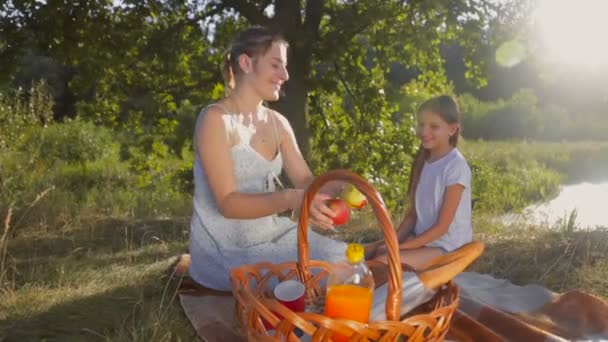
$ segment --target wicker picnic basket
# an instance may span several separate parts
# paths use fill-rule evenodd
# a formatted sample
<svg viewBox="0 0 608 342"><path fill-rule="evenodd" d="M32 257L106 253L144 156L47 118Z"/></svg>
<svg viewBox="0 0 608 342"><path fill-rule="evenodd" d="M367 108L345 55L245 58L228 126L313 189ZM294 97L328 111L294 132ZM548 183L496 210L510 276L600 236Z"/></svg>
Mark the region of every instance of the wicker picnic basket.
<svg viewBox="0 0 608 342"><path fill-rule="evenodd" d="M351 341L395 341L401 338L410 341L442 341L446 334L453 314L458 305L459 288L449 280L463 270L481 254L484 246L480 243L471 243L456 251L442 256L432 261L430 266L421 271L416 271L420 279L426 287L438 289L433 298L403 318L400 312L402 297L402 271L409 267L401 264L397 236L380 194L360 176L347 170L334 170L317 177L309 187L303 201L298 228L298 261L277 264L266 262L242 266L231 270L232 286L236 304L236 316L248 341L330 341L333 333L349 336ZM385 321L374 321L367 324L345 319L334 319L323 315L322 310L292 311L273 298L272 285L288 279L298 279L305 285L307 307L321 307L325 294L324 281L328 276L333 264L318 260L310 260L307 233L309 207L314 196L323 184L333 180L340 180L353 184L367 197L380 224L388 252L388 266L383 265L388 284ZM372 271L376 277L377 264L372 264Z"/></svg>

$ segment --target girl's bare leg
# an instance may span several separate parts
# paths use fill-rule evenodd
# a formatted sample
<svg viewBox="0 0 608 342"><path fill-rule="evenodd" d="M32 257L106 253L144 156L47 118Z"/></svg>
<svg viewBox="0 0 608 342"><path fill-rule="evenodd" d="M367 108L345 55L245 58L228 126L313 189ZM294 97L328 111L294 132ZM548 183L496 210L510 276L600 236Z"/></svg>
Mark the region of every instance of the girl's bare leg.
<svg viewBox="0 0 608 342"><path fill-rule="evenodd" d="M439 256L444 254L443 250L439 248L433 247L423 247L415 249L407 250L401 250L400 253L401 258L401 262L406 264L416 269L421 269L425 266L433 259ZM380 254L375 256L374 260L380 261L384 263L388 263L388 258L387 254Z"/></svg>

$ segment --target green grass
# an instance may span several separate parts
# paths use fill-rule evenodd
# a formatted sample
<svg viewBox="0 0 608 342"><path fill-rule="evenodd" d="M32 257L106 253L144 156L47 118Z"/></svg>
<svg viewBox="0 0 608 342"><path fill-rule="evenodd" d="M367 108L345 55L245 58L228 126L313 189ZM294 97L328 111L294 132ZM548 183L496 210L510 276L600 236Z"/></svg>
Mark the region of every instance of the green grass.
<svg viewBox="0 0 608 342"><path fill-rule="evenodd" d="M70 205L70 197L46 196L30 207L25 205L15 212L8 225L4 224L8 207L0 207L0 341L193 341L196 334L175 299L176 279L171 278L171 265L187 248L189 217L183 215L191 209L180 207L190 195L184 192L184 202L178 202L171 216L164 210L154 217L152 211L130 210L121 206L119 210L109 211L92 203ZM517 177L500 177L491 172L482 175L487 180L484 200L495 201L498 211L477 209L474 215L475 237L487 244L486 252L470 269L513 280L516 284L537 283L556 291L578 288L608 299L608 229L576 230L576 220L566 220L558 227L529 226L524 221L505 226L496 219L505 203L521 201L520 206L528 205L542 186L553 186L556 172L569 180L577 178L570 171L589 175L589 166L580 158L608 156L608 143L547 144L468 142L463 147L464 153L477 159L484 170L517 170L518 166L535 164L539 167L527 177L537 177L525 187L518 187ZM382 238L377 222L368 208L354 216L350 224L337 232L336 237L349 241L367 242ZM160 206L161 200L149 198L148 206ZM492 179L502 179L503 183L492 188ZM107 201L114 204L113 193L107 193ZM15 203L31 203L31 199L21 198ZM54 207L74 210L53 211ZM553 194L548 190L543 199ZM396 222L400 216L393 212Z"/></svg>
<svg viewBox="0 0 608 342"><path fill-rule="evenodd" d="M171 279L169 271L176 257L186 249L187 218L164 220L145 220L98 218L79 219L78 225L69 225L59 230L49 231L32 230L14 237L8 242L8 254L13 262L9 267L12 275L0 294L0 336L2 341L92 341L192 341L195 337L193 330L174 298L177 280ZM608 250L608 230L573 231L564 227L551 230L546 227L505 227L496 223L494 217L479 214L476 219L476 237L488 245L485 254L472 266L472 270L510 279L518 284L539 283L555 291L580 288L608 299L608 261L604 258ZM359 218L358 226L346 227L339 233L345 240L372 240L380 236L374 218Z"/></svg>
<svg viewBox="0 0 608 342"><path fill-rule="evenodd" d="M0 293L0 341L37 341L41 340L80 341L102 340L113 341L190 341L194 339L195 333L174 298L177 281L171 278L169 271L177 256L185 250L187 219L183 218L167 220L133 220L90 217L57 230L33 229L12 238L8 243L8 276Z"/></svg>
<svg viewBox="0 0 608 342"><path fill-rule="evenodd" d="M578 288L608 299L608 241L608 227L592 229L582 229L576 226L576 222L567 220L552 227L529 225L524 222L515 222L509 226L496 222L496 217L478 213L475 218L475 238L485 242L486 248L484 255L470 268L474 271L491 274L498 278L506 278L517 284L538 283L558 292Z"/></svg>

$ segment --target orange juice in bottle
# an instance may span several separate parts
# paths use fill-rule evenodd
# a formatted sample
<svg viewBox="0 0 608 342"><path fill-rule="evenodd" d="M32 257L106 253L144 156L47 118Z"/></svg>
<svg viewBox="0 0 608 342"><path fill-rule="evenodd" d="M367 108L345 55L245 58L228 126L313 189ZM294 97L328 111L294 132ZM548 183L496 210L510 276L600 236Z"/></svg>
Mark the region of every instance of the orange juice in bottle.
<svg viewBox="0 0 608 342"><path fill-rule="evenodd" d="M325 315L332 318L340 318L358 321L364 323L368 322L371 309L373 295L374 285L373 275L365 263L364 258L364 249L360 244L350 243L346 251L346 255L347 263L337 265L332 271L328 279L327 286L327 294L325 300ZM335 333L332 336L332 340L337 342L348 341L349 337Z"/></svg>

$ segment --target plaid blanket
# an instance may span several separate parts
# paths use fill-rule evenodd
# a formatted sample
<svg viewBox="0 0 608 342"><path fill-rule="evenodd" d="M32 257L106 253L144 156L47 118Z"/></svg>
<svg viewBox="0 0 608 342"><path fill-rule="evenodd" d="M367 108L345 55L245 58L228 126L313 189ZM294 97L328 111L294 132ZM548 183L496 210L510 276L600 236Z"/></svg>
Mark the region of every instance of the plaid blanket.
<svg viewBox="0 0 608 342"><path fill-rule="evenodd" d="M518 286L506 281L475 273L463 273L454 279L461 289L460 306L453 319L449 334L450 339L461 341L566 341L570 340L583 341L599 341L608 340L608 302L578 290L574 290L558 294L536 285Z"/></svg>
<svg viewBox="0 0 608 342"><path fill-rule="evenodd" d="M518 286L506 280L496 279L488 275L469 272L465 272L457 276L454 280L461 290L460 305L453 317L447 339L453 341L570 341L597 341L608 340L608 302L581 291L575 290L559 294L537 285ZM234 300L229 293L223 293L198 287L191 282L186 281L181 284L179 298L184 311L203 341L243 341L237 324L234 320Z"/></svg>

